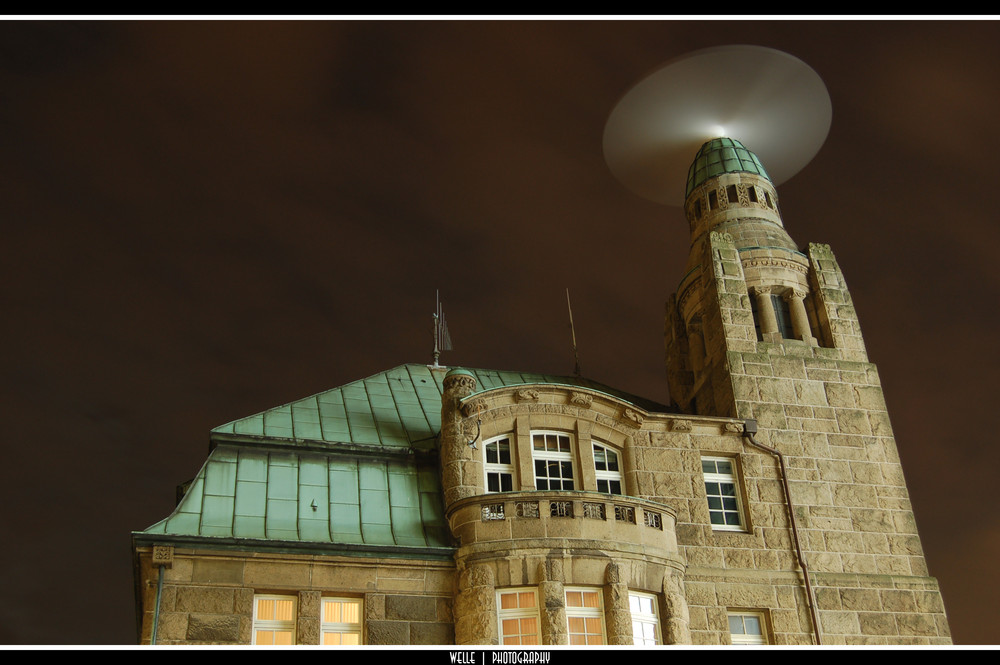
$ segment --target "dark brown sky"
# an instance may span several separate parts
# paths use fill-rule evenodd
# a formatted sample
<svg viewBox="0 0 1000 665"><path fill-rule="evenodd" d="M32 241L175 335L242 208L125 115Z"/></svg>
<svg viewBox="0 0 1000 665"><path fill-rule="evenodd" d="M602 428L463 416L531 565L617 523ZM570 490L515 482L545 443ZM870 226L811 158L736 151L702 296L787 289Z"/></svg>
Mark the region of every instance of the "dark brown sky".
<svg viewBox="0 0 1000 665"><path fill-rule="evenodd" d="M640 200L617 183L602 161L601 136L609 111L628 88L667 60L691 50L736 42L786 50L811 65L827 83L833 106L832 131L815 160L779 190L785 226L796 241L830 243L851 287L871 358L879 368L931 573L939 578L956 642L996 643L1000 522L994 504L1000 454L991 422L999 368L996 339L1000 284L994 258L1000 239L994 193L1000 173L1000 24L992 22L630 22L8 22L0 24L0 191L2 322L3 546L0 553L0 642L110 644L136 640L129 535L169 514L176 484L195 475L204 459L211 427L405 363L430 361L429 329L435 289L440 289L456 349L441 359L449 365L572 373L564 289L570 287L583 370L590 378L661 401L668 400L663 363L663 304L681 277L689 242L681 212Z"/></svg>

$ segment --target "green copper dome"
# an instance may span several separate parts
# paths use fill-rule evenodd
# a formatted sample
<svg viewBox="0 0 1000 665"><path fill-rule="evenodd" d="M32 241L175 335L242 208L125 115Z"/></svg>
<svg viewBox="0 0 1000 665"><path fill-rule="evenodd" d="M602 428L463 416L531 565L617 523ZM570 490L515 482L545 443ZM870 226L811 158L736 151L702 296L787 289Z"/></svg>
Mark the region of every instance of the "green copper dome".
<svg viewBox="0 0 1000 665"><path fill-rule="evenodd" d="M693 189L712 177L725 173L746 172L757 174L771 181L759 159L738 140L727 138L717 138L704 143L699 150L689 169L685 197L689 195Z"/></svg>

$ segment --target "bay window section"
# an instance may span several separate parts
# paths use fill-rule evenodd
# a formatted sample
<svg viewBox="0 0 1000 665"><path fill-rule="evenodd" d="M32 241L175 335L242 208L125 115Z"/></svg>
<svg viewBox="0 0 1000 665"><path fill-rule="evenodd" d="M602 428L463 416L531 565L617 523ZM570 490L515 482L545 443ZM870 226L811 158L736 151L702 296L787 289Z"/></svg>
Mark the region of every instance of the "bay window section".
<svg viewBox="0 0 1000 665"><path fill-rule="evenodd" d="M540 624L536 589L514 589L497 591L497 598L500 644L505 645L531 645L540 644Z"/></svg>
<svg viewBox="0 0 1000 665"><path fill-rule="evenodd" d="M511 440L507 436L489 441L484 445L486 488L487 493L508 492L513 490L513 467L511 455Z"/></svg>
<svg viewBox="0 0 1000 665"><path fill-rule="evenodd" d="M604 628L604 620L602 604L602 591L598 589L567 589L565 593L566 598L565 609L567 620L567 632L570 645L601 645L605 643Z"/></svg>
<svg viewBox="0 0 1000 665"><path fill-rule="evenodd" d="M623 487L619 453L610 448L597 444L593 444L593 450L597 488L599 492L616 495L623 495Z"/></svg>
<svg viewBox="0 0 1000 665"><path fill-rule="evenodd" d="M569 436L558 432L532 432L532 451L534 467L536 490L574 490L574 483L572 449Z"/></svg>
<svg viewBox="0 0 1000 665"><path fill-rule="evenodd" d="M659 631L657 605L656 599L653 595L635 592L629 592L629 604L632 622L633 644L646 646L659 644Z"/></svg>

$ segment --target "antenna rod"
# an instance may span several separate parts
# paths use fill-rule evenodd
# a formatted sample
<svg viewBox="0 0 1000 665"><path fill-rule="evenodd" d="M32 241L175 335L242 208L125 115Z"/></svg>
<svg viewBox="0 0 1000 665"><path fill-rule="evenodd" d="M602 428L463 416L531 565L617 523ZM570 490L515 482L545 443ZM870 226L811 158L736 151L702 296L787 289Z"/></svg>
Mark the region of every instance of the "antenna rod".
<svg viewBox="0 0 1000 665"><path fill-rule="evenodd" d="M433 318L433 327L432 331L433 343L433 350L432 354L434 367L440 367L439 362L440 352L439 348L440 326L440 313L441 311L439 297L439 291L435 290L435 297L436 300L435 311L432 316Z"/></svg>
<svg viewBox="0 0 1000 665"><path fill-rule="evenodd" d="M575 329L573 321L569 290L567 287L566 291L567 303L569 314L569 321L572 339L572 345L574 356L574 364L575 362L574 373L575 376L580 376L581 373L579 357L575 335Z"/></svg>

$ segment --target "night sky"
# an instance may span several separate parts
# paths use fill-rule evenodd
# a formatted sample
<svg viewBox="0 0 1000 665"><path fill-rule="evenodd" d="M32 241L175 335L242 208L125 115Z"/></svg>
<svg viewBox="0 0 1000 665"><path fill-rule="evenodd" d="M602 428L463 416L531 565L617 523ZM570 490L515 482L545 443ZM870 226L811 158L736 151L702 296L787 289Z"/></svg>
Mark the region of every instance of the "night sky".
<svg viewBox="0 0 1000 665"><path fill-rule="evenodd" d="M877 363L931 574L939 579L956 643L996 643L1000 519L995 498L1000 453L992 424L999 366L996 339L1000 286L994 257L1000 242L995 195L1000 168L1000 22L718 22L664 21L0 22L0 204L3 245L0 377L3 451L0 644L133 644L136 638L129 534L170 514L176 484L195 476L207 454L208 431L215 426L403 364L430 361L435 289L439 290L456 350L442 355L442 364L568 374L574 371L564 289L569 288L584 376L662 402L669 401L663 362L663 305L681 279L690 241L681 211L639 199L618 183L602 161L603 124L621 94L669 59L708 46L745 43L785 50L810 64L826 82L834 108L830 135L812 163L778 189L784 222L796 243L830 243L849 283L872 362Z"/></svg>

